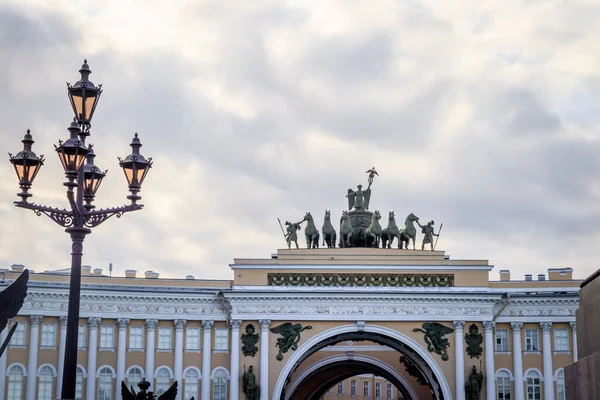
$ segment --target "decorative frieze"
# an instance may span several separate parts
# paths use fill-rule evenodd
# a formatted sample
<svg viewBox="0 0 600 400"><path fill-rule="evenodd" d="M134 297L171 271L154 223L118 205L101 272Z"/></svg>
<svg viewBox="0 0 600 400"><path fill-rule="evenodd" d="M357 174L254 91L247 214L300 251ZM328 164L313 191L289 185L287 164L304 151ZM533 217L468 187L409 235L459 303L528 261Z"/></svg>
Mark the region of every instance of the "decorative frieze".
<svg viewBox="0 0 600 400"><path fill-rule="evenodd" d="M374 274L352 273L268 273L268 286L356 286L360 287L364 286L417 287L449 287L454 286L454 274Z"/></svg>

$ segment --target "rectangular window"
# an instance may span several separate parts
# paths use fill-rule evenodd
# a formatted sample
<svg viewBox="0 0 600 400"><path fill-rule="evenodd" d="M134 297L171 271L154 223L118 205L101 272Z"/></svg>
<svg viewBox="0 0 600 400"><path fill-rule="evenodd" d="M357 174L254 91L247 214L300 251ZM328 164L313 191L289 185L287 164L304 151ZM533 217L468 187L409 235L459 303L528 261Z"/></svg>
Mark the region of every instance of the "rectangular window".
<svg viewBox="0 0 600 400"><path fill-rule="evenodd" d="M86 342L86 325L79 325L78 328L78 348L85 348L87 347Z"/></svg>
<svg viewBox="0 0 600 400"><path fill-rule="evenodd" d="M376 383L375 384L375 396L377 399L381 399L382 397L382 384L378 382Z"/></svg>
<svg viewBox="0 0 600 400"><path fill-rule="evenodd" d="M169 327L159 327L158 332L158 349L172 349L172 329Z"/></svg>
<svg viewBox="0 0 600 400"><path fill-rule="evenodd" d="M114 326L108 326L102 325L101 328L100 347L103 348L113 348L114 344Z"/></svg>
<svg viewBox="0 0 600 400"><path fill-rule="evenodd" d="M51 347L56 346L56 324L42 324L42 331L41 346L46 346Z"/></svg>
<svg viewBox="0 0 600 400"><path fill-rule="evenodd" d="M387 400L392 400L393 398L393 385L389 383L387 385Z"/></svg>
<svg viewBox="0 0 600 400"><path fill-rule="evenodd" d="M344 393L344 387L343 382L339 382L338 385L337 390L337 394L339 395L343 395Z"/></svg>
<svg viewBox="0 0 600 400"><path fill-rule="evenodd" d="M143 347L143 335L144 331L143 327L139 326L130 326L129 344L129 348L134 349L142 349Z"/></svg>
<svg viewBox="0 0 600 400"><path fill-rule="evenodd" d="M186 328L186 349L193 350L200 350L200 328L191 327L187 327L189 328Z"/></svg>
<svg viewBox="0 0 600 400"><path fill-rule="evenodd" d="M215 345L214 349L217 350L228 350L228 328L216 328L215 331Z"/></svg>
<svg viewBox="0 0 600 400"><path fill-rule="evenodd" d="M358 396L357 389L357 381L355 380L351 380L351 396Z"/></svg>
<svg viewBox="0 0 600 400"><path fill-rule="evenodd" d="M528 352L535 352L539 351L538 337L538 333L537 329L528 329L526 330L525 331L525 341L526 347L525 351Z"/></svg>
<svg viewBox="0 0 600 400"><path fill-rule="evenodd" d="M568 329L555 329L554 332L554 339L555 351L568 351L569 349L569 344Z"/></svg>
<svg viewBox="0 0 600 400"><path fill-rule="evenodd" d="M508 330L496 330L496 351L499 352L507 352L509 351L508 340Z"/></svg>
<svg viewBox="0 0 600 400"><path fill-rule="evenodd" d="M17 327L11 339L11 340L10 344L13 345L18 346L22 346L26 345L26 324L24 323L18 323Z"/></svg>
<svg viewBox="0 0 600 400"><path fill-rule="evenodd" d="M365 397L369 397L370 395L370 382L368 381L364 381L363 384L363 396Z"/></svg>

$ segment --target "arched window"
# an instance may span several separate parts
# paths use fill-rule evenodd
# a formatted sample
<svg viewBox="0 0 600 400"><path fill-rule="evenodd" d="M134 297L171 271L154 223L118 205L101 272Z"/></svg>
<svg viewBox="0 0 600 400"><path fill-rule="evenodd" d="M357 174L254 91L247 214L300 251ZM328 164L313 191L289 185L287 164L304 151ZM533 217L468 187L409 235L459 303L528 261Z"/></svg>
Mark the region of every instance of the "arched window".
<svg viewBox="0 0 600 400"><path fill-rule="evenodd" d="M75 396L75 400L81 400L83 397L83 378L85 374L83 368L80 366L78 366L76 372L76 381Z"/></svg>
<svg viewBox="0 0 600 400"><path fill-rule="evenodd" d="M496 380L497 400L508 400L512 399L511 392L510 375L507 371L501 370L496 373Z"/></svg>
<svg viewBox="0 0 600 400"><path fill-rule="evenodd" d="M530 370L526 375L526 390L527 400L541 400L541 376L538 372L534 370Z"/></svg>
<svg viewBox="0 0 600 400"><path fill-rule="evenodd" d="M53 369L49 366L44 366L39 370L38 375L39 379L38 388L38 393L37 400L53 400Z"/></svg>
<svg viewBox="0 0 600 400"><path fill-rule="evenodd" d="M564 371L565 370L561 369L555 374L557 385L557 393L556 400L566 400L565 391Z"/></svg>
<svg viewBox="0 0 600 400"><path fill-rule="evenodd" d="M199 374L197 370L191 368L186 371L184 378L185 379L184 384L184 398L189 399L193 396L194 398L198 398L198 392Z"/></svg>
<svg viewBox="0 0 600 400"><path fill-rule="evenodd" d="M214 373L213 384L213 400L227 400L227 373L224 369L220 369Z"/></svg>
<svg viewBox="0 0 600 400"><path fill-rule="evenodd" d="M112 392L113 388L113 373L109 367L104 367L99 371L98 378L98 400L112 400L113 398Z"/></svg>
<svg viewBox="0 0 600 400"><path fill-rule="evenodd" d="M169 387L171 382L169 369L162 367L157 371L156 378L156 384L155 388L156 392L155 394L158 396L162 395Z"/></svg>
<svg viewBox="0 0 600 400"><path fill-rule="evenodd" d="M143 376L143 372L141 368L135 367L131 367L128 372L127 377L127 386L128 388L132 387L137 391L139 390L137 384L142 380Z"/></svg>
<svg viewBox="0 0 600 400"><path fill-rule="evenodd" d="M13 365L8 371L8 385L7 400L21 400L23 396L23 385L24 369L19 365Z"/></svg>

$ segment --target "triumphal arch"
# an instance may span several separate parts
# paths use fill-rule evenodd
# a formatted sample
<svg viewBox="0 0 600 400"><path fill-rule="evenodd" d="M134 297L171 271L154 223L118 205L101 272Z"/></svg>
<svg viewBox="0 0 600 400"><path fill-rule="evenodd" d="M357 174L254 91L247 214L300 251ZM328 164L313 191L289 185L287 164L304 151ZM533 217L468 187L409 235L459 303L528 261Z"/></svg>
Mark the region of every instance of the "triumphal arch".
<svg viewBox="0 0 600 400"><path fill-rule="evenodd" d="M487 260L455 259L435 247L440 228L433 221L421 222L415 214L402 215L403 223L397 224L391 210L371 210L371 190L376 171L372 168L365 185L347 191L348 209L334 220L327 210L322 226L309 212L300 220L281 223L285 247L261 259L236 258L231 265L233 280L159 278L156 272L127 270L124 276L106 276L100 268L83 267L77 391L81 399L92 400L118 397L121 381L132 386L143 377L159 395L178 382L177 399L301 400L367 398L385 400L564 399L564 367L577 359L575 319L580 281L572 279L572 268L551 268L534 278L522 270L516 280L507 269L499 271L500 280L489 280L493 267ZM19 323L8 350L0 360L0 398L35 399L40 390L60 393L66 328L68 270L31 273L28 296L19 315L9 324ZM1 287L11 283L24 268L20 264L1 270Z"/></svg>

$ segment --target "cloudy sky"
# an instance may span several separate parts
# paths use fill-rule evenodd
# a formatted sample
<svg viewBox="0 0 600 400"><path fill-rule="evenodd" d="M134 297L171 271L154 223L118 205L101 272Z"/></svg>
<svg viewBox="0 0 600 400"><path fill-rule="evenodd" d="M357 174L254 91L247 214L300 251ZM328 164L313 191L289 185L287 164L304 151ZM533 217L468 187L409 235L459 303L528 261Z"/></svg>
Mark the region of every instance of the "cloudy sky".
<svg viewBox="0 0 600 400"><path fill-rule="evenodd" d="M544 272L549 267L571 266L579 279L598 269L600 222L600 3L593 0L486 1L392 0L169 1L155 0L2 0L0 6L0 153L6 156L0 167L0 268L19 262L37 271L70 266L70 237L49 219L12 206L19 188L6 152L18 153L25 130L32 129L35 152L45 154L47 160L34 185L32 202L66 207L62 169L52 146L59 139L66 139L72 112L66 96L65 81L76 82L83 58L88 58L94 84L104 83L104 91L95 115L90 142L95 145L97 166L110 170L95 200L98 208L126 204L127 186L116 157L126 157L134 131L140 133L142 153L155 161L141 193L145 210L110 220L93 231L84 244L84 263L106 270L111 261L118 276L126 269L153 270L164 276L230 279L232 258L266 257L285 244L277 220L299 220L310 210L320 228L325 209L331 209L335 221L346 207L346 190L366 181L366 170L375 165L380 174L373 186L371 209L394 210L400 223L409 212L444 225L438 245L455 259L489 259L495 270L512 269L513 279Z"/></svg>

